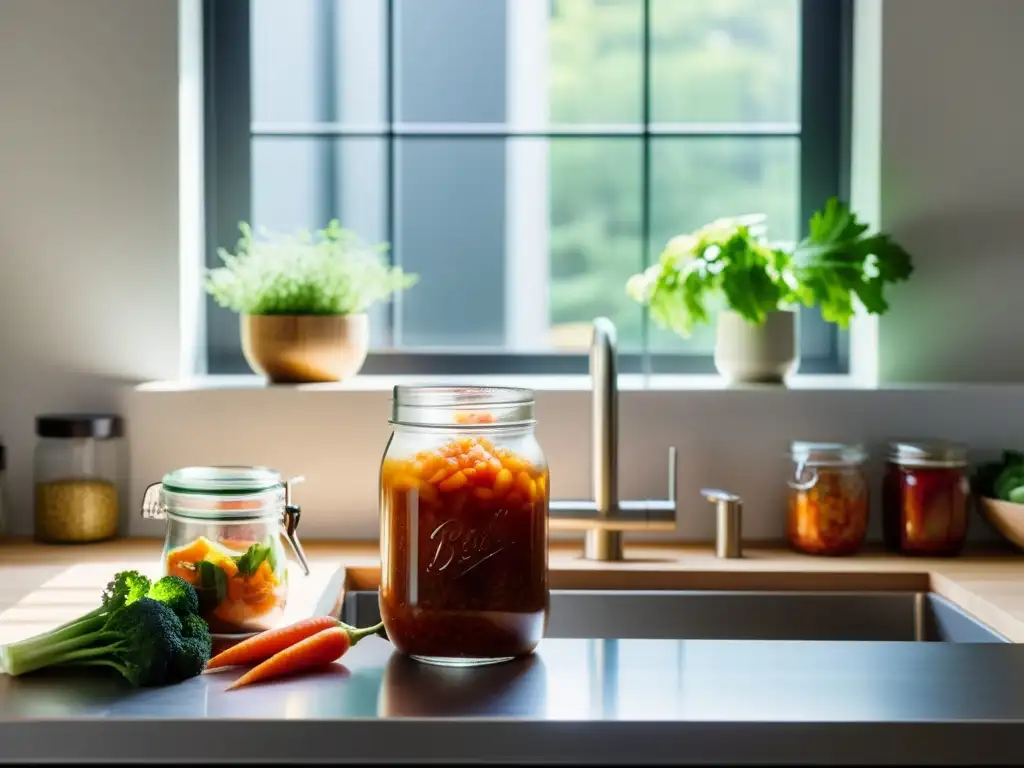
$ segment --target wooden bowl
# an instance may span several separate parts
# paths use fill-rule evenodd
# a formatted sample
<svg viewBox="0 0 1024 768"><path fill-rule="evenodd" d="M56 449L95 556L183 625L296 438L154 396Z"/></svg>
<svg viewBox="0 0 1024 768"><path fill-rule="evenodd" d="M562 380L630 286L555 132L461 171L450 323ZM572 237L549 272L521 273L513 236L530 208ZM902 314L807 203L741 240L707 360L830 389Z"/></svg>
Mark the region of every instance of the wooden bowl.
<svg viewBox="0 0 1024 768"><path fill-rule="evenodd" d="M1024 504L988 498L979 498L978 501L980 509L985 517L993 524L1004 537L1020 549L1024 549Z"/></svg>

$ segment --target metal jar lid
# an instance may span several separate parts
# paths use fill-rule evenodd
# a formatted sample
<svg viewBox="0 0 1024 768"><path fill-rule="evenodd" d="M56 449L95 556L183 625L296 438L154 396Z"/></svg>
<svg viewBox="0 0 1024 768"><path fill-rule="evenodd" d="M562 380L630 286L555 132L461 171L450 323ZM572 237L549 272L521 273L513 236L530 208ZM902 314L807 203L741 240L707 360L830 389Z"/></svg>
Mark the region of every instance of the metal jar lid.
<svg viewBox="0 0 1024 768"><path fill-rule="evenodd" d="M867 457L866 449L860 444L796 441L791 444L791 457L797 463L804 466L843 466L856 465L865 461Z"/></svg>
<svg viewBox="0 0 1024 768"><path fill-rule="evenodd" d="M940 440L921 440L919 441L891 441L888 445L888 460L895 464L903 466L934 467L965 467L967 463L967 449L965 445L958 443Z"/></svg>
<svg viewBox="0 0 1024 768"><path fill-rule="evenodd" d="M105 439L120 438L123 434L123 421L120 416L113 414L94 414L83 413L79 414L51 414L36 416L36 433L38 437L64 439L82 438Z"/></svg>

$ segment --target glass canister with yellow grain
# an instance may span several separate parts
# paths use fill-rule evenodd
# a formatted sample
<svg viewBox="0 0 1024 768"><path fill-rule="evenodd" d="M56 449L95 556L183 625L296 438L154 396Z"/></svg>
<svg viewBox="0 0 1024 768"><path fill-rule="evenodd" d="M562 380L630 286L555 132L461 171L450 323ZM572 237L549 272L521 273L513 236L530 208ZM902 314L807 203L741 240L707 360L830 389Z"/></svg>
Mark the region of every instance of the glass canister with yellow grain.
<svg viewBox="0 0 1024 768"><path fill-rule="evenodd" d="M123 478L123 421L119 416L110 414L53 414L36 417L36 432L38 439L33 458L34 492L34 529L37 540L50 543L88 543L113 538L118 534L120 522L119 486Z"/></svg>
<svg viewBox="0 0 1024 768"><path fill-rule="evenodd" d="M380 479L382 575L379 596L381 615L389 638L398 650L423 662L453 666L488 664L530 654L544 636L549 606L547 529L549 501L549 475L545 456L535 436L534 398L531 390L500 387L396 387L394 391L391 435L382 464Z"/></svg>
<svg viewBox="0 0 1024 768"><path fill-rule="evenodd" d="M855 554L862 546L866 537L869 514L869 493L864 467L867 452L858 444L799 442L791 444L793 472L789 480L787 532L790 545L796 550L808 554L837 556Z"/></svg>

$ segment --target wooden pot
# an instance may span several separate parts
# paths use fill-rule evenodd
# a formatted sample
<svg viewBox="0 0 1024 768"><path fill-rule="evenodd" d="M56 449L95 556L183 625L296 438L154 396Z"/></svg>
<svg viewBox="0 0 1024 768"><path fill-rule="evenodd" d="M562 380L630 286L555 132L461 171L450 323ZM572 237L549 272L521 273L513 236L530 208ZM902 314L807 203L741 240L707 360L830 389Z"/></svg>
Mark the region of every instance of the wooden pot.
<svg viewBox="0 0 1024 768"><path fill-rule="evenodd" d="M357 373L361 368L367 355L369 342L369 316L363 313L351 315L242 315L240 319L243 353L253 371L266 376L272 383L308 383L340 381Z"/></svg>

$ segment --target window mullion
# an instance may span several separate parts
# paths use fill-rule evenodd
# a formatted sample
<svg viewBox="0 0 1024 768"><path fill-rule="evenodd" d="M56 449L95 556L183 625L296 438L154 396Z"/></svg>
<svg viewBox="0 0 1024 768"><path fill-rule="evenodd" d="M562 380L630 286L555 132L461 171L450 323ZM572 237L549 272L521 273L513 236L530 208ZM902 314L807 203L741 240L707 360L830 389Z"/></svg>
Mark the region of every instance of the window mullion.
<svg viewBox="0 0 1024 768"><path fill-rule="evenodd" d="M392 265L401 266L401 254L397 244L396 229L397 214L395 185L396 181L396 140L393 134L396 112L396 80L397 62L395 41L397 36L395 0L386 0L385 49L385 119L388 131L385 141L385 225L386 239L390 246L389 252ZM389 304L390 338L391 348L401 347L401 331L403 292L395 294Z"/></svg>
<svg viewBox="0 0 1024 768"><path fill-rule="evenodd" d="M642 77L641 92L641 116L644 133L642 137L640 182L641 188L641 270L646 269L650 261L652 244L651 165L651 30L651 0L643 0L642 15L641 73ZM641 349L643 373L651 374L650 325L649 310L645 307L641 307Z"/></svg>

